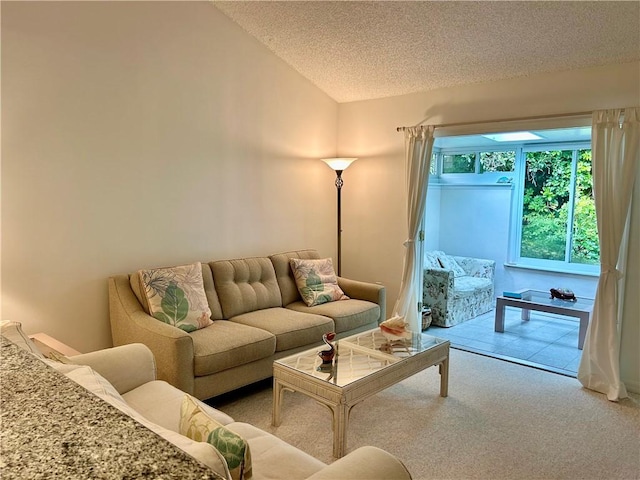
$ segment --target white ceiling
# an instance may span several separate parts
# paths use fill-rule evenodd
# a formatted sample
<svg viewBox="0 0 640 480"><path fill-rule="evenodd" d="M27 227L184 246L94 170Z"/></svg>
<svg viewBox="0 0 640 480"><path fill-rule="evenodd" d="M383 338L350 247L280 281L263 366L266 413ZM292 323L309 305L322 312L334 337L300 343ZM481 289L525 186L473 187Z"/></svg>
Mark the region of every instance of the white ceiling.
<svg viewBox="0 0 640 480"><path fill-rule="evenodd" d="M630 1L407 1L212 1L215 6L339 103L392 96L457 85L475 83L556 71L640 60L640 0Z"/></svg>

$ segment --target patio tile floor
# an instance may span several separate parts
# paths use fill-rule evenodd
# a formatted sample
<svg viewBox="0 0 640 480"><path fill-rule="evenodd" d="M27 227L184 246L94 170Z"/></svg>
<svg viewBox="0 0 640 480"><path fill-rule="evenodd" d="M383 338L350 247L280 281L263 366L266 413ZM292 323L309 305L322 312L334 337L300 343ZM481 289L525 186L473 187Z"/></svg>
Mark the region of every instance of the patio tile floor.
<svg viewBox="0 0 640 480"><path fill-rule="evenodd" d="M574 318L532 311L529 322L521 320L521 309L507 307L505 314L505 333L498 333L494 331L495 310L449 328L430 326L425 332L426 334L450 340L452 347L525 365L569 376L576 377L582 350L577 349L578 339L579 321Z"/></svg>

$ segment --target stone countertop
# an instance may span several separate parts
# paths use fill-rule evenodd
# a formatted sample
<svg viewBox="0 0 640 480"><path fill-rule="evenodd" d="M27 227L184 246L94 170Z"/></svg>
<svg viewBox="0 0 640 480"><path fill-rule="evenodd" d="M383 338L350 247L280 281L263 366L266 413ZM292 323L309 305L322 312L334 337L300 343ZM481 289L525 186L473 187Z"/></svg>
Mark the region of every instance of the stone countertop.
<svg viewBox="0 0 640 480"><path fill-rule="evenodd" d="M0 475L3 480L52 478L69 479L135 479L144 478L181 479L221 479L217 474L156 434L6 339L0 336Z"/></svg>

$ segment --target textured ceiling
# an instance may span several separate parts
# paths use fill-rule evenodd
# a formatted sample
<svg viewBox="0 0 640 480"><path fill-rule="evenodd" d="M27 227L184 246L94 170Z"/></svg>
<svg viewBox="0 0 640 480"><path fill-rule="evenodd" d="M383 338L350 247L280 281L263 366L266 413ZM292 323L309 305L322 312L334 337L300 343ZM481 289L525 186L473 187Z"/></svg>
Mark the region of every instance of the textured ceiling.
<svg viewBox="0 0 640 480"><path fill-rule="evenodd" d="M613 2L609 1L478 1L474 2L440 1L380 2L364 1L213 1L215 6L339 103L391 96L452 86L593 66L640 60L640 1Z"/></svg>

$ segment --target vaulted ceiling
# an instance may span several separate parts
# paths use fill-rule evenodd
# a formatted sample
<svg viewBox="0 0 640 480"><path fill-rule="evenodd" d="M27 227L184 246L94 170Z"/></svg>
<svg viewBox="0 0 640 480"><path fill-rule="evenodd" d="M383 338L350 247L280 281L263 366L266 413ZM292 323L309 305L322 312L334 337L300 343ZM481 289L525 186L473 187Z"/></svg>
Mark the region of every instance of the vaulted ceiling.
<svg viewBox="0 0 640 480"><path fill-rule="evenodd" d="M496 80L542 73L640 60L640 1L283 1L212 1L216 7L335 100L345 102L393 96L451 86Z"/></svg>

